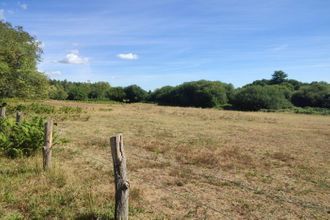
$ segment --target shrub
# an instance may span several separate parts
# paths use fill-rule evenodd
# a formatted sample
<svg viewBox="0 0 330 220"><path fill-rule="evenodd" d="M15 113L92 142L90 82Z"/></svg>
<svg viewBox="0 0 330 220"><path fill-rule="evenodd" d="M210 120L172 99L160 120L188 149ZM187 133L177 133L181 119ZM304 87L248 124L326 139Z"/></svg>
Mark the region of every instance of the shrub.
<svg viewBox="0 0 330 220"><path fill-rule="evenodd" d="M314 82L309 85L305 85L301 87L298 91L293 94L291 99L292 103L296 106L303 107L308 107L306 106L313 107L330 108L330 85L324 82Z"/></svg>
<svg viewBox="0 0 330 220"><path fill-rule="evenodd" d="M19 104L15 106L9 106L8 110L11 112L22 111L26 113L44 114L51 114L55 113L56 110L54 106L46 105L47 104L36 103L33 103L29 104Z"/></svg>
<svg viewBox="0 0 330 220"><path fill-rule="evenodd" d="M61 85L59 85L53 86L55 85L51 86L50 87L49 95L50 99L60 100L64 100L68 98L68 94L67 93Z"/></svg>
<svg viewBox="0 0 330 220"><path fill-rule="evenodd" d="M9 119L0 119L0 149L8 156L13 158L21 156L29 156L34 154L38 150L42 147L44 138L44 121L40 117L36 117L28 121L23 121L22 123L16 124L13 120Z"/></svg>
<svg viewBox="0 0 330 220"><path fill-rule="evenodd" d="M289 91L284 87L275 85L273 86L269 86L251 85L238 90L231 101L234 108L241 110L248 110L257 111L263 109L277 109L286 108L291 106L291 104L288 99L287 99L289 95Z"/></svg>
<svg viewBox="0 0 330 220"><path fill-rule="evenodd" d="M151 95L151 100L159 104L166 105L171 105L188 107L188 106L205 108L210 107L217 107L227 105L229 97L233 91L233 86L229 84L225 84L218 81L213 81L199 80L201 81L196 81L184 83L178 86L174 87L167 86L157 90Z"/></svg>
<svg viewBox="0 0 330 220"><path fill-rule="evenodd" d="M124 89L121 87L115 87L111 88L107 91L105 96L109 99L114 101L123 102L124 98L125 100L126 95Z"/></svg>
<svg viewBox="0 0 330 220"><path fill-rule="evenodd" d="M124 88L124 93L125 91L126 96L125 98L131 103L144 101L145 100L147 96L147 92L140 87L136 85L132 85Z"/></svg>

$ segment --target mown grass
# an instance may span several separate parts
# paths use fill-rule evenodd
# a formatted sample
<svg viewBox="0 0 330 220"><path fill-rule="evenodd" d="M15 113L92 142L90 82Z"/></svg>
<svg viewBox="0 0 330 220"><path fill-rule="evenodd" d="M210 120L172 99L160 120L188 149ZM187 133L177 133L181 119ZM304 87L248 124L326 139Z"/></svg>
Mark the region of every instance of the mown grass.
<svg viewBox="0 0 330 220"><path fill-rule="evenodd" d="M130 204L130 217L134 219L328 219L330 207L329 169L330 165L330 118L326 116L310 115L299 115L286 113L241 112L191 108L163 107L147 104L116 104L48 101L44 103L59 108L63 106L79 107L90 116L89 120L64 120L59 122L56 128L64 141L54 147L53 158L53 170L45 174L41 169L41 154L30 158L11 160L0 156L0 218L51 219L113 219L114 193L112 163L108 145L109 138L113 133L123 132L128 164L128 173L131 187Z"/></svg>

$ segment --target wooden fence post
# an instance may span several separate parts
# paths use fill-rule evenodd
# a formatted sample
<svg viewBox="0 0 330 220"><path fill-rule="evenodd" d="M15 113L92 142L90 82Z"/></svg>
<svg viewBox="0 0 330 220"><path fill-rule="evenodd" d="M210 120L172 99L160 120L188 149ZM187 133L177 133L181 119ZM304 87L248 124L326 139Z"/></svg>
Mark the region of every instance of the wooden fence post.
<svg viewBox="0 0 330 220"><path fill-rule="evenodd" d="M129 188L129 183L127 178L126 161L124 150L123 138L122 134L118 134L110 138L111 150L113 162L114 169L115 187L115 220L128 220L128 208Z"/></svg>
<svg viewBox="0 0 330 220"><path fill-rule="evenodd" d="M5 118L6 116L6 103L2 103L0 106L0 118Z"/></svg>
<svg viewBox="0 0 330 220"><path fill-rule="evenodd" d="M46 170L47 170L51 168L51 161L52 143L53 125L53 121L52 119L48 119L48 120L45 124L45 131L44 129L45 135L45 141L43 149L43 169Z"/></svg>
<svg viewBox="0 0 330 220"><path fill-rule="evenodd" d="M17 111L16 114L16 123L18 124L22 121L23 117L23 113L19 111Z"/></svg>

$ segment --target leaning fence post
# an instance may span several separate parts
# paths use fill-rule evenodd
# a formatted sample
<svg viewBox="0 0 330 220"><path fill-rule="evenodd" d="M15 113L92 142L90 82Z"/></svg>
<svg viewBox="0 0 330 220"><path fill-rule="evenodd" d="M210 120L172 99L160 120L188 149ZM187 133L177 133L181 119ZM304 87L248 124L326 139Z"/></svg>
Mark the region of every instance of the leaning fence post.
<svg viewBox="0 0 330 220"><path fill-rule="evenodd" d="M2 103L0 106L0 118L5 118L6 116L6 103Z"/></svg>
<svg viewBox="0 0 330 220"><path fill-rule="evenodd" d="M16 123L18 124L22 121L23 117L23 113L19 111L17 111L16 114Z"/></svg>
<svg viewBox="0 0 330 220"><path fill-rule="evenodd" d="M51 157L52 143L53 125L53 120L49 118L45 124L45 131L44 129L45 135L45 141L43 149L43 169L46 170L50 169L51 165Z"/></svg>
<svg viewBox="0 0 330 220"><path fill-rule="evenodd" d="M110 138L111 150L112 157L113 161L114 170L115 184L115 220L128 220L128 209L129 187L129 183L127 177L126 163L126 159L124 151L123 138L122 134L118 134Z"/></svg>

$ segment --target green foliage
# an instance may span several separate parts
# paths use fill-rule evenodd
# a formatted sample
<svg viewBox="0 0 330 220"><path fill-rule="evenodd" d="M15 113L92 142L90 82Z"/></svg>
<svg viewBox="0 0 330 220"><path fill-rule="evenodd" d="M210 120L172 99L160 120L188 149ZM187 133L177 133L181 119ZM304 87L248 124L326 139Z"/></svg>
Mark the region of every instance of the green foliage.
<svg viewBox="0 0 330 220"><path fill-rule="evenodd" d="M279 71L275 71L272 76L272 79L270 81L271 84L280 84L286 81L288 76L286 73L280 70Z"/></svg>
<svg viewBox="0 0 330 220"><path fill-rule="evenodd" d="M301 86L301 88L293 94L291 99L293 104L300 107L304 107L308 106L313 107L330 108L330 84L329 84L325 82L314 82L308 85Z"/></svg>
<svg viewBox="0 0 330 220"><path fill-rule="evenodd" d="M287 108L291 106L291 104L288 99L287 99L290 93L288 89L282 86L264 86L256 85L254 86L252 85L238 90L231 101L234 108L241 110L248 110L255 111L263 109L276 109Z"/></svg>
<svg viewBox="0 0 330 220"><path fill-rule="evenodd" d="M287 112L301 114L319 115L330 115L330 109L325 108L309 107L296 107L294 106L289 108L283 109L276 109L278 110L272 109L262 109L259 111L268 112Z"/></svg>
<svg viewBox="0 0 330 220"><path fill-rule="evenodd" d="M23 30L23 27L13 27L8 23L4 23L0 21L0 98L9 98L13 97L28 98L45 98L48 94L48 83L47 78L44 74L37 72L37 63L40 58L41 51L40 46L40 42Z"/></svg>
<svg viewBox="0 0 330 220"><path fill-rule="evenodd" d="M54 80L50 80L51 88L51 90L49 94L50 98L60 100L66 100L64 99L73 100L105 100L107 97L107 93L111 88L110 84L107 82L86 83L76 82L71 82L64 80L65 81Z"/></svg>
<svg viewBox="0 0 330 220"><path fill-rule="evenodd" d="M121 87L112 87L114 88L110 88L106 93L106 98L108 98L110 100L121 102L123 102L126 96L126 94L123 88Z"/></svg>
<svg viewBox="0 0 330 220"><path fill-rule="evenodd" d="M21 123L17 124L11 119L0 119L0 149L8 156L12 158L23 156L30 156L34 154L38 150L42 147L43 143L44 133L44 120L38 117L36 117L29 121L26 120Z"/></svg>
<svg viewBox="0 0 330 220"><path fill-rule="evenodd" d="M109 83L105 82L98 82L90 85L91 88L89 93L88 96L89 99L95 99L100 100L105 99L106 95L106 92L111 88Z"/></svg>
<svg viewBox="0 0 330 220"><path fill-rule="evenodd" d="M52 85L51 87L50 85L49 94L49 98L57 100L64 100L68 98L68 94L61 85Z"/></svg>
<svg viewBox="0 0 330 220"><path fill-rule="evenodd" d="M127 99L129 103L140 102L146 100L147 96L147 92L140 87L136 85L132 85L130 86L124 88L125 95L126 93L125 99Z"/></svg>
<svg viewBox="0 0 330 220"><path fill-rule="evenodd" d="M88 94L83 88L76 86L74 87L72 87L68 92L68 99L71 100L87 100L88 98Z"/></svg>
<svg viewBox="0 0 330 220"><path fill-rule="evenodd" d="M151 94L150 100L160 104L167 105L186 106L203 107L217 107L222 106L227 104L229 98L233 92L233 86L229 84L225 84L217 81L213 81L199 80L201 81L196 81L184 83L178 86L174 87L167 86L157 90Z"/></svg>
<svg viewBox="0 0 330 220"><path fill-rule="evenodd" d="M82 108L78 107L68 106L57 107L50 105L39 103L26 103L21 104L19 103L15 104L11 103L11 104L7 106L8 112L7 110L8 115L13 115L16 113L15 112L19 111L23 112L24 118L32 118L36 116L42 117L45 118L50 116L58 121L69 119L78 120L76 119L84 120L88 120L90 116L82 114L83 112Z"/></svg>

